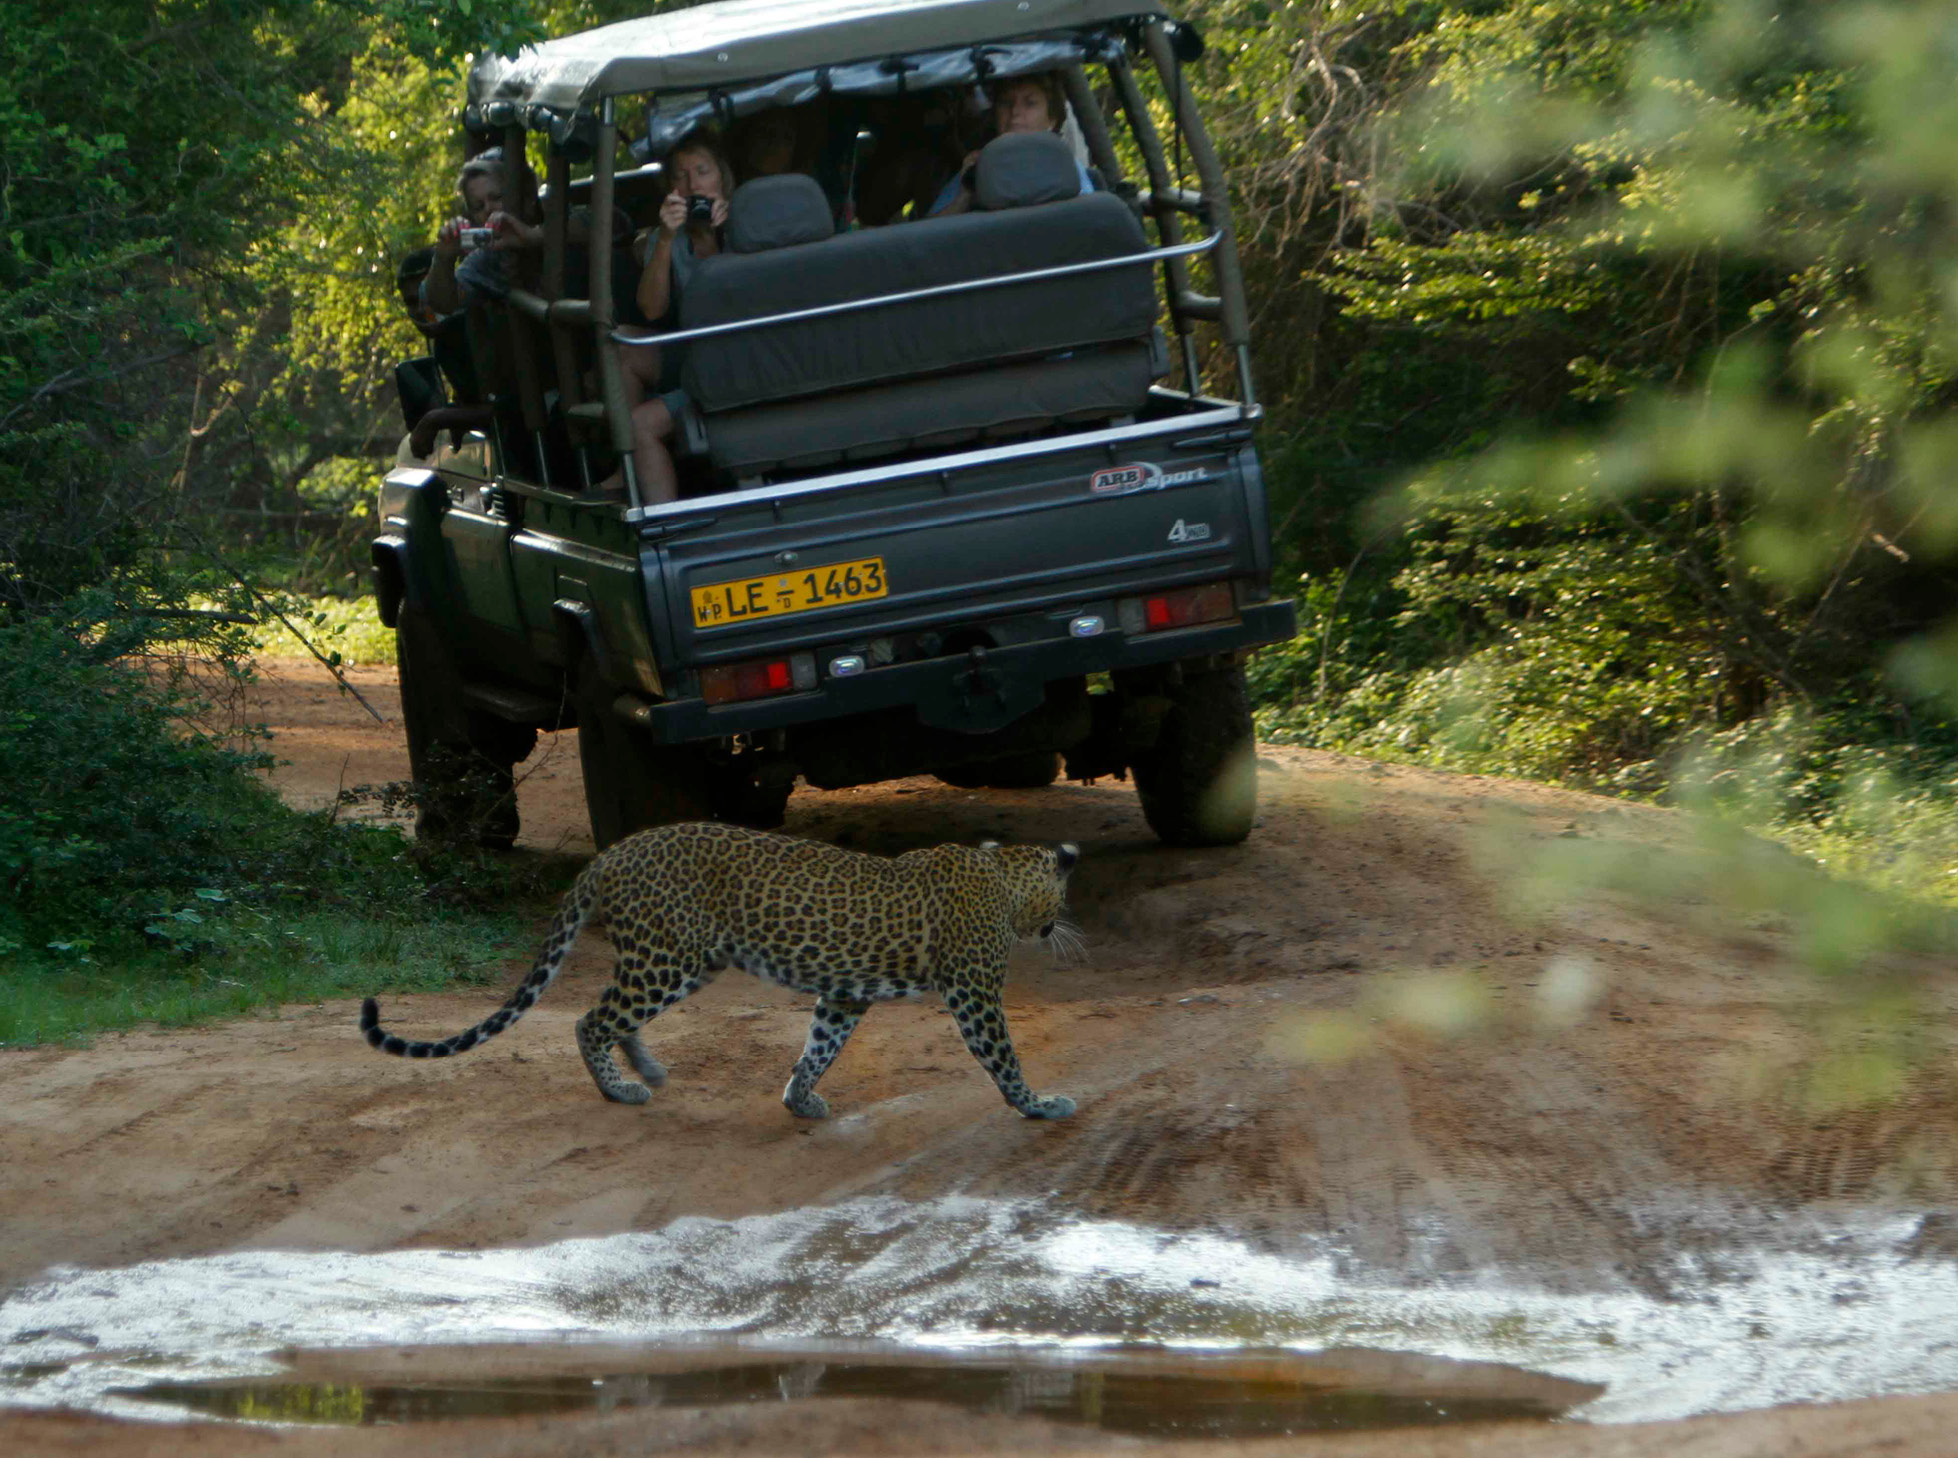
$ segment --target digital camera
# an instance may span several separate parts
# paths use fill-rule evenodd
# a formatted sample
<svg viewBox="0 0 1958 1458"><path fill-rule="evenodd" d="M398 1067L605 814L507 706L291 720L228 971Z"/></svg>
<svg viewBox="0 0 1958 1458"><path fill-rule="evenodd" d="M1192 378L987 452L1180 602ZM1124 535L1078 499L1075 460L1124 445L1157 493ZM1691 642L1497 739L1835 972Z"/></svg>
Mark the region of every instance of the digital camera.
<svg viewBox="0 0 1958 1458"><path fill-rule="evenodd" d="M490 245L495 235L495 230L488 227L468 228L461 230L458 236L460 250L465 253L472 252Z"/></svg>
<svg viewBox="0 0 1958 1458"><path fill-rule="evenodd" d="M701 195L689 195L687 199L687 219L689 223L712 224L714 199Z"/></svg>

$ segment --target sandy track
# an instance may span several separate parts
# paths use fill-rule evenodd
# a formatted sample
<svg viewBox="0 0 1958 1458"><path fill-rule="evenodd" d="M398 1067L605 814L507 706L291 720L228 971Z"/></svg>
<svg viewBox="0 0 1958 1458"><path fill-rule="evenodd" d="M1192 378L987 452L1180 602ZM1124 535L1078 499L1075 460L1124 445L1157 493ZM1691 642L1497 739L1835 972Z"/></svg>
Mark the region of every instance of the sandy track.
<svg viewBox="0 0 1958 1458"><path fill-rule="evenodd" d="M1580 1292L1613 1283L1678 1300L1678 1257L1693 1231L1649 1218L1661 1200L1765 1218L1842 1202L1902 1212L1948 1209L1958 1188L1958 1105L1947 1077L1921 1075L1891 1104L1822 1114L1788 1092L1829 1004L1791 964L1789 933L1598 895L1523 917L1500 858L1604 841L1668 856L1679 830L1669 815L1535 787L1391 768L1293 749L1263 750L1260 827L1245 847L1194 854L1156 846L1125 783L977 794L922 780L854 792L797 792L787 830L880 852L988 835L1082 843L1072 902L1093 948L1089 966L1059 968L1031 950L1016 965L1007 1008L1032 1083L1081 1101L1073 1121L1036 1127L1011 1116L937 1009L903 1003L874 1011L823 1084L837 1117L815 1127L791 1121L776 1100L807 1023L804 999L733 974L661 1018L647 1033L673 1078L644 1109L598 1101L572 1045L571 1024L605 982L600 937L587 938L559 987L516 1029L478 1053L431 1066L375 1058L357 1041L352 1003L305 1006L207 1030L110 1035L91 1048L0 1054L0 1134L7 1150L0 1291L60 1262L99 1266L231 1250L504 1246L659 1227L681 1215L741 1216L865 1195L1046 1197L1088 1214L1175 1229L1223 1229L1278 1253L1329 1243L1357 1266L1419 1280L1477 1271ZM1928 1398L1830 1409L1795 1449L1783 1414L1636 1428L1511 1431L1504 1452L1853 1452L1881 1432L1910 1452L1937 1452L1958 1401ZM298 664L272 666L261 694L287 796L302 804L407 773L399 736ZM524 850L589 848L571 736L546 737L521 791ZM1484 999L1476 1031L1444 1038L1392 1015L1429 1006L1435 973L1473 972ZM389 1000L388 1024L409 1037L456 1032L495 1004L479 990ZM1091 1441L1060 1430L973 1425L938 1414L913 1431L979 1452ZM4 1418L32 1451L117 1451L134 1436L100 1422ZM716 1418L695 1434L708 1448L770 1450L787 1437L754 1414ZM879 1419L826 1406L823 1447L877 1452ZM355 1436L231 1434L220 1450L351 1451ZM1581 964L1598 992L1569 1026L1557 1026L1546 999ZM1483 1453L1492 1437L1463 1429L1380 1451ZM497 1452L518 1439L456 1426L455 1451ZM611 1452L629 1428L585 1423L578 1451ZM391 671L364 672L361 691L393 716ZM1335 1062L1300 1057L1345 1029L1362 1042Z"/></svg>

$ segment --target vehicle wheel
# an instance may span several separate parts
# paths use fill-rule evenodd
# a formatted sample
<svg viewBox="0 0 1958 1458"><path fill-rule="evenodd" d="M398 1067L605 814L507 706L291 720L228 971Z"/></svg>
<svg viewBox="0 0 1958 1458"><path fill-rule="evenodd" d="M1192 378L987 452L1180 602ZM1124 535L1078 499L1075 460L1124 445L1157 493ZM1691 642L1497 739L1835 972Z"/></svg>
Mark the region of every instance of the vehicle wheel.
<svg viewBox="0 0 1958 1458"><path fill-rule="evenodd" d="M935 777L945 784L964 789L1038 789L1052 784L1059 775L1061 757L1053 751L1038 751L952 766L935 772Z"/></svg>
<svg viewBox="0 0 1958 1458"><path fill-rule="evenodd" d="M1239 843L1250 833L1256 811L1256 773L1253 729L1243 668L1236 665L1220 671L1187 672L1180 684L1163 692L1169 700L1156 744L1131 762L1138 794L1146 821L1164 843L1180 846L1213 846Z"/></svg>
<svg viewBox="0 0 1958 1458"><path fill-rule="evenodd" d="M460 700L460 676L431 616L404 602L397 624L398 681L412 777L416 787L416 837L428 842L468 842L503 851L512 847L519 828L513 769L535 743L535 729L511 725L465 707Z"/></svg>
<svg viewBox="0 0 1958 1458"><path fill-rule="evenodd" d="M713 818L705 764L698 752L688 747L662 745L612 711L616 694L587 664L577 689L578 745L589 821L596 846L602 850L638 830L664 823Z"/></svg>

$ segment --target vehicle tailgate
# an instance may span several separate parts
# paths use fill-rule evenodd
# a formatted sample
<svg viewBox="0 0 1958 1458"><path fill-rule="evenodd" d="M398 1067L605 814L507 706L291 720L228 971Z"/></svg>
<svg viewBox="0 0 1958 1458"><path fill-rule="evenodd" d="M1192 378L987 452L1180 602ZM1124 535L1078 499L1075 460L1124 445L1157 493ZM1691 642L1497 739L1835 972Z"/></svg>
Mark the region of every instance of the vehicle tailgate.
<svg viewBox="0 0 1958 1458"><path fill-rule="evenodd" d="M667 633L661 657L685 666L712 663L837 641L928 628L1173 585L1268 573L1259 525L1265 509L1253 455L1225 444L1177 451L1163 442L1147 458L1116 458L1104 447L830 489L761 491L702 500L698 513L667 518L659 548L661 571L649 574L651 616Z"/></svg>

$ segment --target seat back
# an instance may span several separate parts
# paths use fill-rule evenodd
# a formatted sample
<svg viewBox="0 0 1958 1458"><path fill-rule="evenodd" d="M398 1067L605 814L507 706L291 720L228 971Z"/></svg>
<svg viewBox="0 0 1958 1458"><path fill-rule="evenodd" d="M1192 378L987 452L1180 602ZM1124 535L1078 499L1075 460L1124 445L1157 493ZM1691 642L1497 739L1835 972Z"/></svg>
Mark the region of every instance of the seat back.
<svg viewBox="0 0 1958 1458"><path fill-rule="evenodd" d="M961 369L1030 359L1075 348L1149 338L1158 303L1150 268L1136 266L1081 276L1003 286L695 341L689 346L681 383L705 414ZM1140 253L1148 248L1139 223L1120 199L1101 193L1031 208L970 214L858 232L767 253L718 255L702 261L681 302L680 327L693 328L874 296Z"/></svg>
<svg viewBox="0 0 1958 1458"><path fill-rule="evenodd" d="M1155 327L1158 302L1152 268L1135 265L917 299L712 337L687 343L680 378L693 410L681 436L728 472L751 476L1089 420L1139 412L1161 358ZM1081 195L1080 167L1058 136L1002 136L982 151L975 188L980 211L832 236L827 200L813 181L800 175L758 179L739 187L730 203L727 251L701 260L680 301L679 327L690 329L1144 253L1149 242L1129 205L1108 194Z"/></svg>

